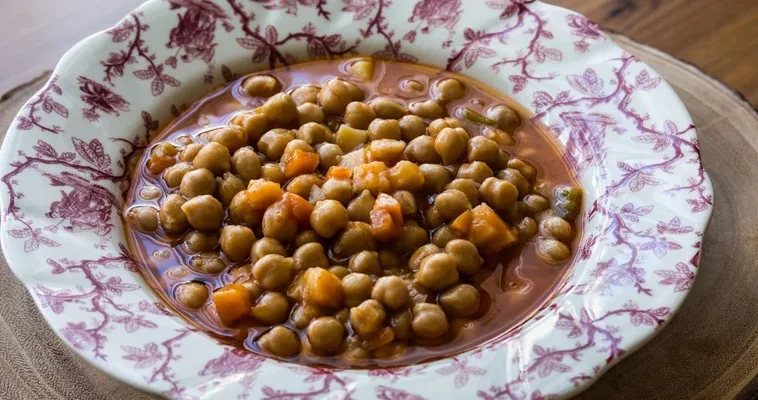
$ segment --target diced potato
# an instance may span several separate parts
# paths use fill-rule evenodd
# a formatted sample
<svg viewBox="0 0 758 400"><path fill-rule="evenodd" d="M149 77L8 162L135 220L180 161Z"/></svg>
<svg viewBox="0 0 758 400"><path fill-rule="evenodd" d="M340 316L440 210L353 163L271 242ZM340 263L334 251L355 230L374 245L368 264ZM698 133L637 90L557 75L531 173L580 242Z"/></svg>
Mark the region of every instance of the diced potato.
<svg viewBox="0 0 758 400"><path fill-rule="evenodd" d="M418 191L423 187L424 181L424 176L417 164L407 161L400 161L388 171L389 179L394 190L406 190L412 192Z"/></svg>
<svg viewBox="0 0 758 400"><path fill-rule="evenodd" d="M309 268L305 273L305 289L303 293L303 300L308 304L330 308L338 308L342 303L344 295L340 279L323 268Z"/></svg>
<svg viewBox="0 0 758 400"><path fill-rule="evenodd" d="M299 149L295 149L292 155L289 159L284 170L287 179L300 175L313 173L318 168L319 162L319 157L317 153L309 152Z"/></svg>
<svg viewBox="0 0 758 400"><path fill-rule="evenodd" d="M338 166L331 166L326 175L325 180L334 179L350 179L352 176L352 169L344 167Z"/></svg>
<svg viewBox="0 0 758 400"><path fill-rule="evenodd" d="M351 74L360 80L364 82L368 82L372 80L374 75L375 65L374 60L366 59L368 60L360 60L355 62L350 66L350 70Z"/></svg>
<svg viewBox="0 0 758 400"><path fill-rule="evenodd" d="M342 155L338 166L346 168L352 171L358 166L365 164L367 161L365 148L360 148L346 154Z"/></svg>
<svg viewBox="0 0 758 400"><path fill-rule="evenodd" d="M346 153L351 151L368 141L368 133L366 130L356 129L344 124L340 126L335 135L335 143Z"/></svg>
<svg viewBox="0 0 758 400"><path fill-rule="evenodd" d="M467 210L459 215L450 225L451 229L466 237L470 232L474 214L473 214L472 210Z"/></svg>
<svg viewBox="0 0 758 400"><path fill-rule="evenodd" d="M372 235L376 240L386 242L399 236L403 230L403 217L400 203L393 197L384 193L380 193L374 204L372 211L370 212L370 216L372 231Z"/></svg>
<svg viewBox="0 0 758 400"><path fill-rule="evenodd" d="M480 249L486 249L492 251L498 251L506 248L517 242L517 237L514 233L498 215L487 204L483 203L471 210L473 215L468 235L468 239Z"/></svg>
<svg viewBox="0 0 758 400"><path fill-rule="evenodd" d="M284 197L291 212L291 214L297 222L300 228L306 228L310 226L310 216L313 211L313 205L303 198L293 193L285 193Z"/></svg>
<svg viewBox="0 0 758 400"><path fill-rule="evenodd" d="M378 162L378 161L356 166L353 171L353 179L355 191L357 194L367 188L375 197L381 192L389 192L391 189L391 183L387 174L388 168L383 162Z"/></svg>
<svg viewBox="0 0 758 400"><path fill-rule="evenodd" d="M369 161L381 161L389 164L393 164L399 161L404 157L403 153L406 145L404 141L400 140L385 139L373 140L368 147L367 153Z"/></svg>
<svg viewBox="0 0 758 400"><path fill-rule="evenodd" d="M282 198L283 192L279 184L262 179L250 181L246 194L250 206L255 210L261 210L265 209L272 204L278 201Z"/></svg>
<svg viewBox="0 0 758 400"><path fill-rule="evenodd" d="M213 293L213 303L215 304L216 312L223 324L230 324L250 315L252 308L252 300L249 292L242 283L234 283L223 287Z"/></svg>

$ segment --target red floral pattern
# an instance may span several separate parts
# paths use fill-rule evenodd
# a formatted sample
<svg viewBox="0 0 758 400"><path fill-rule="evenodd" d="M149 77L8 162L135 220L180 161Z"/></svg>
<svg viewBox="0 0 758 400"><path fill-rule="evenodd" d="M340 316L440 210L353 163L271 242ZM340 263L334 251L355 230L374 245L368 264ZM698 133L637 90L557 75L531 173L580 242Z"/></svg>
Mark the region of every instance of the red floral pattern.
<svg viewBox="0 0 758 400"><path fill-rule="evenodd" d="M101 35L96 46L80 46L20 113L4 145L2 170L3 238L7 258L15 273L28 285L52 325L79 354L133 384L179 399L204 397L286 399L339 398L420 399L445 397L454 392L466 398L499 399L551 399L580 390L668 320L694 282L703 230L713 205L711 186L701 164L698 144L691 120L662 79L634 57L610 45L594 46L608 40L595 24L578 15L529 0L488 0L478 3L432 0L153 0ZM530 108L534 121L544 125L566 146L566 158L586 188L585 230L575 271L553 300L528 321L486 345L454 357L416 366L358 371L292 366L220 344L190 329L146 289L127 250L118 217L129 180L127 167L145 146L149 135L203 93L183 84L204 75L203 82L233 82L248 70L270 68L312 58L333 58L366 53L380 58L427 63L480 78ZM447 55L432 50L445 47Z"/></svg>

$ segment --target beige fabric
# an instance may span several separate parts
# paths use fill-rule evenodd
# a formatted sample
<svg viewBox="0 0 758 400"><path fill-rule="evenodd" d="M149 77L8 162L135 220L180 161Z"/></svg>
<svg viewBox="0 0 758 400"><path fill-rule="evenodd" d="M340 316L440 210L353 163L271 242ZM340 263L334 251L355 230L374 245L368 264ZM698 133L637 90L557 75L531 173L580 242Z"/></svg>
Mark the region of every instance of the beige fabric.
<svg viewBox="0 0 758 400"><path fill-rule="evenodd" d="M756 373L758 354L758 330L754 329L758 323L758 277L754 266L758 249L755 200L758 196L756 181L758 174L758 116L747 104L727 88L688 65L621 37L615 37L620 44L652 65L677 89L697 123L704 160L716 191L716 206L712 222L704 240L704 257L695 285L682 310L657 338L615 367L580 397L587 399L641 399L654 398L677 399L697 397L706 399L729 398L755 390L755 385L750 383ZM94 369L68 349L47 326L29 295L8 269L4 259L0 262L0 399L143 399L154 398L118 382ZM44 82L46 75L12 92L0 104L0 132L5 132L17 110Z"/></svg>

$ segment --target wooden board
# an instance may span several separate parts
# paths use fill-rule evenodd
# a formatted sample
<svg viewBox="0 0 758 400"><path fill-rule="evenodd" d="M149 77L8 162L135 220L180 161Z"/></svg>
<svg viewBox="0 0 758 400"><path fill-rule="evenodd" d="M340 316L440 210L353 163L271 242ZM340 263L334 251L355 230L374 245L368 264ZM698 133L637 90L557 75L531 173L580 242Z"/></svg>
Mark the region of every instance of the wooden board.
<svg viewBox="0 0 758 400"><path fill-rule="evenodd" d="M615 366L579 398L586 399L686 399L754 398L758 385L752 383L758 369L758 274L755 257L758 252L758 228L755 201L758 194L758 116L751 106L730 89L691 66L664 54L616 35L618 43L650 64L672 84L687 105L697 125L704 161L716 191L713 220L705 235L703 259L695 284L681 311L665 329L647 345ZM0 389L4 399L60 398L71 399L99 398L127 399L147 399L152 397L109 378L72 353L47 326L26 291L0 258L0 288L4 301L0 302ZM44 83L45 75L11 93L5 101L0 102L0 132L4 132L18 109Z"/></svg>

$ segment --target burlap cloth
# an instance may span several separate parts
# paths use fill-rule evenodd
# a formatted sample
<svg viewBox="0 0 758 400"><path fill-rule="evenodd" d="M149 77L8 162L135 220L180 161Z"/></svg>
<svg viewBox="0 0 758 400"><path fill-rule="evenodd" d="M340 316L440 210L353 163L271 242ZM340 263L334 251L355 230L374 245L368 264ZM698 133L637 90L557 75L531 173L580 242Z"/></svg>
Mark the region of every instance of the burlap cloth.
<svg viewBox="0 0 758 400"><path fill-rule="evenodd" d="M695 285L683 308L670 324L649 344L620 363L580 397L589 399L716 398L752 397L758 357L758 288L758 270L754 268L758 245L756 209L758 166L758 116L750 106L729 89L694 68L663 54L617 36L617 42L652 65L673 85L687 105L698 127L705 164L716 190L716 207L711 225L704 240L704 257ZM92 367L70 350L49 328L26 290L9 270L4 259L0 261L0 399L150 399L155 398L119 382ZM0 131L3 135L17 111L45 81L45 75L9 93L0 102Z"/></svg>

